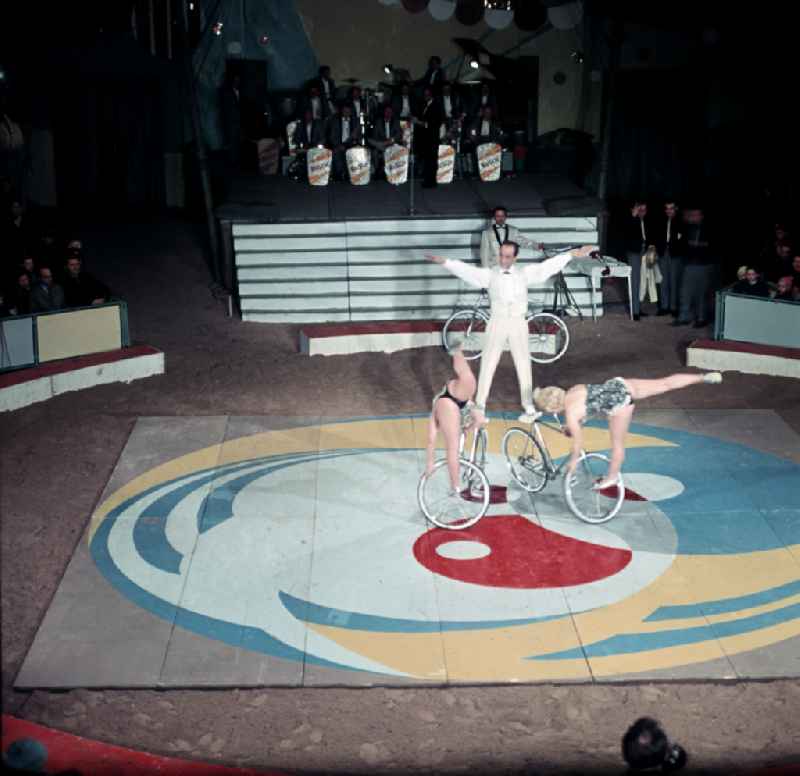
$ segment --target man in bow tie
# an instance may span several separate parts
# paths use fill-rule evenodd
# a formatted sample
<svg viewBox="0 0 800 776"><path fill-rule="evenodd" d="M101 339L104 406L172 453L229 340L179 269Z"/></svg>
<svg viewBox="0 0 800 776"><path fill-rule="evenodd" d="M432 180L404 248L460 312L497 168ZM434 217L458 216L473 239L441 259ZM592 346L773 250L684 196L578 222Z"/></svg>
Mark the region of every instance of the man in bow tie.
<svg viewBox="0 0 800 776"><path fill-rule="evenodd" d="M597 250L597 246L586 246L522 268L516 266L519 244L506 240L500 247L498 264L492 268L479 268L465 262L429 255L425 256L473 287L488 289L491 308L491 313L485 336L475 403L477 408L483 412L497 365L504 349L508 344L515 365L524 412L519 418L520 422L532 422L536 415L532 395L532 368L528 340L529 334L527 322L528 302L528 286L541 283L562 270L572 258L588 256L593 251Z"/></svg>
<svg viewBox="0 0 800 776"><path fill-rule="evenodd" d="M507 223L507 209L502 206L496 206L493 211L492 223L481 233L480 257L482 267L491 268L497 265L501 245L507 240L535 250L538 246L525 236L515 227Z"/></svg>

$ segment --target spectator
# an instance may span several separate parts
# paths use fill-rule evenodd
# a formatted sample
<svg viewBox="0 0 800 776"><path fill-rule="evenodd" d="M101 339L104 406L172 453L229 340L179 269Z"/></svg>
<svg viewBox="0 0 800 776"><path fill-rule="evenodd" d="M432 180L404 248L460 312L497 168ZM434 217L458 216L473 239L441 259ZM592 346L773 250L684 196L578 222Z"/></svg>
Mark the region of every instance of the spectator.
<svg viewBox="0 0 800 776"><path fill-rule="evenodd" d="M670 743L664 731L657 720L645 717L641 717L626 732L622 740L622 753L625 761L632 770L642 770L659 767L665 772L676 771L684 767L688 759L685 750L678 744Z"/></svg>
<svg viewBox="0 0 800 776"><path fill-rule="evenodd" d="M12 314L19 315L26 315L31 313L31 294L35 281L32 280L27 272L23 271L19 273L10 303L12 310Z"/></svg>
<svg viewBox="0 0 800 776"><path fill-rule="evenodd" d="M110 297L110 292L108 288L90 274L82 270L82 259L74 253L68 257L66 264L66 273L63 280L64 303L66 307L80 307L101 304L107 301Z"/></svg>
<svg viewBox="0 0 800 776"><path fill-rule="evenodd" d="M791 266L794 253L792 246L787 242L783 241L776 243L774 252L767 263L762 266L768 267L766 273L768 279L775 281L780 277L787 275L791 272Z"/></svg>
<svg viewBox="0 0 800 776"><path fill-rule="evenodd" d="M678 206L674 200L667 200L664 205L664 215L654 235L658 254L658 262L662 277L661 287L659 297L659 308L658 315L665 315L670 313L676 318L678 314L679 302L678 298L683 266L683 228L678 216Z"/></svg>
<svg viewBox="0 0 800 776"><path fill-rule="evenodd" d="M791 274L793 278L793 286L796 290L800 290L800 254L794 256L792 260L791 272L788 274Z"/></svg>
<svg viewBox="0 0 800 776"><path fill-rule="evenodd" d="M731 290L735 293L745 295L769 298L770 294L769 287L765 281L760 278L759 274L755 268L748 267L745 274L745 279L737 281L733 286Z"/></svg>
<svg viewBox="0 0 800 776"><path fill-rule="evenodd" d="M676 326L687 325L694 321L694 328L700 328L707 326L710 319L711 309L711 290L717 278L718 262L705 220L705 214L702 208L694 207L685 210L685 259L683 277L679 294L680 304L678 317L672 324Z"/></svg>
<svg viewBox="0 0 800 776"><path fill-rule="evenodd" d="M640 291L642 258L648 246L654 242L656 235L648 214L647 204L641 200L636 200L630 211L630 216L626 218L625 233L625 249L626 261L631 267L631 309L634 321L639 321L641 316L648 315L641 312L640 299Z"/></svg>
<svg viewBox="0 0 800 776"><path fill-rule="evenodd" d="M798 289L795 288L793 284L793 276L786 276L778 279L777 286L773 299L781 301L796 301L798 297Z"/></svg>
<svg viewBox="0 0 800 776"><path fill-rule="evenodd" d="M23 204L18 200L13 200L10 205L5 226L5 234L4 239L6 256L15 264L21 260L25 254L34 244L34 231L29 217Z"/></svg>
<svg viewBox="0 0 800 776"><path fill-rule="evenodd" d="M31 312L43 312L61 309L64 307L64 292L60 285L54 284L52 272L49 267L41 267L39 271L39 280L31 291Z"/></svg>
<svg viewBox="0 0 800 776"><path fill-rule="evenodd" d="M5 296L4 292L0 289L0 318L8 317L14 314L14 311L12 307L10 302L7 302Z"/></svg>
<svg viewBox="0 0 800 776"><path fill-rule="evenodd" d="M33 257L29 255L25 255L22 261L20 271L23 272L28 276L31 287L36 281L37 275L35 265L35 261Z"/></svg>

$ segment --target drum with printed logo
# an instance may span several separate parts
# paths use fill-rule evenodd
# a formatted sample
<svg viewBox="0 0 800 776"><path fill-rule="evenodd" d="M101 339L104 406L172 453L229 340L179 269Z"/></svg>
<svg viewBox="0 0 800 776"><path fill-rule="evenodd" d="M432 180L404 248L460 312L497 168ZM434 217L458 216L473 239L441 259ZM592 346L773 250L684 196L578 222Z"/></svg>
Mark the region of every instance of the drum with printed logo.
<svg viewBox="0 0 800 776"><path fill-rule="evenodd" d="M401 119L399 122L402 133L403 144L410 149L413 138L413 123L411 120Z"/></svg>
<svg viewBox="0 0 800 776"><path fill-rule="evenodd" d="M311 185L318 186L325 186L329 184L332 160L332 151L323 147L316 147L308 149L306 156L308 180Z"/></svg>
<svg viewBox="0 0 800 776"><path fill-rule="evenodd" d="M363 146L357 146L346 150L346 161L351 184L356 185L365 185L369 183L371 175L369 150Z"/></svg>
<svg viewBox="0 0 800 776"><path fill-rule="evenodd" d="M291 121L286 125L287 145L289 154L292 155L296 152L297 146L294 140L294 137L298 121Z"/></svg>
<svg viewBox="0 0 800 776"><path fill-rule="evenodd" d="M501 172L502 156L502 148L499 144L493 143L486 143L477 146L477 156L480 179L485 182L495 181L499 180Z"/></svg>
<svg viewBox="0 0 800 776"><path fill-rule="evenodd" d="M453 180L455 156L455 150L452 145L439 145L438 152L437 183L442 184L451 183Z"/></svg>
<svg viewBox="0 0 800 776"><path fill-rule="evenodd" d="M398 185L406 183L408 178L409 150L405 147L398 144L394 144L385 149L384 154L384 168L387 181L393 185Z"/></svg>

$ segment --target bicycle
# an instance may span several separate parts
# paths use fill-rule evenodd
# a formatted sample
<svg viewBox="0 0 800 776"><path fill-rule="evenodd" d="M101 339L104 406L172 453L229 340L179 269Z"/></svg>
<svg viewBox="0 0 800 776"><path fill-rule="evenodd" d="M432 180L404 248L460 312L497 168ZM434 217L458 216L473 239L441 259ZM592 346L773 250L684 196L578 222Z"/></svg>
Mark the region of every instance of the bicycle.
<svg viewBox="0 0 800 776"><path fill-rule="evenodd" d="M457 310L447 319L442 330L442 345L449 354L456 346L461 345L465 356L469 361L480 357L489 316L484 309L487 305L488 291L482 288L475 303L470 307ZM562 319L553 313L543 312L531 313L529 309L527 320L529 335L529 350L532 361L540 364L553 363L563 356L568 347L570 338L568 329Z"/></svg>
<svg viewBox="0 0 800 776"><path fill-rule="evenodd" d="M570 510L576 517L590 524L600 524L609 521L619 512L625 497L625 489L622 476L618 477L618 484L599 490L595 488L595 484L605 478L609 467L609 457L599 453L587 453L583 451L573 474L563 476L563 495ZM516 426L508 429L503 437L501 447L513 479L528 493L537 493L544 489L548 482L559 477L565 464L556 465L550 453L540 429L539 413L531 424L531 431ZM541 425L565 435L564 429L557 415L553 415L557 425L542 422Z"/></svg>
<svg viewBox="0 0 800 776"><path fill-rule="evenodd" d="M474 429L468 457L463 455L468 431L462 426L459 445L459 486L455 495L451 484L446 458L436 461L430 474L423 472L418 485L417 496L420 509L428 520L438 527L449 530L461 530L471 527L483 517L488 509L491 495L491 490L485 471L488 443L488 434L483 426Z"/></svg>

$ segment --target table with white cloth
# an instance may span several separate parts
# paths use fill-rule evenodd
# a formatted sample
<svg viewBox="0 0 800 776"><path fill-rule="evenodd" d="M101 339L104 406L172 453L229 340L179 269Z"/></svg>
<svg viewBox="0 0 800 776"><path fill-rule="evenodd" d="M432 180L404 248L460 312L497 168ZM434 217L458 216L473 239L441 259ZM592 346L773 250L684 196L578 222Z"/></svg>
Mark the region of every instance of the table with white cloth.
<svg viewBox="0 0 800 776"><path fill-rule="evenodd" d="M598 284L603 278L620 277L627 277L629 313L633 319L632 305L631 266L610 256L603 256L599 258L586 257L573 259L568 266L572 271L589 277L591 284L591 296L592 318L596 321L596 311L595 294ZM606 268L611 271L607 274L602 274Z"/></svg>

